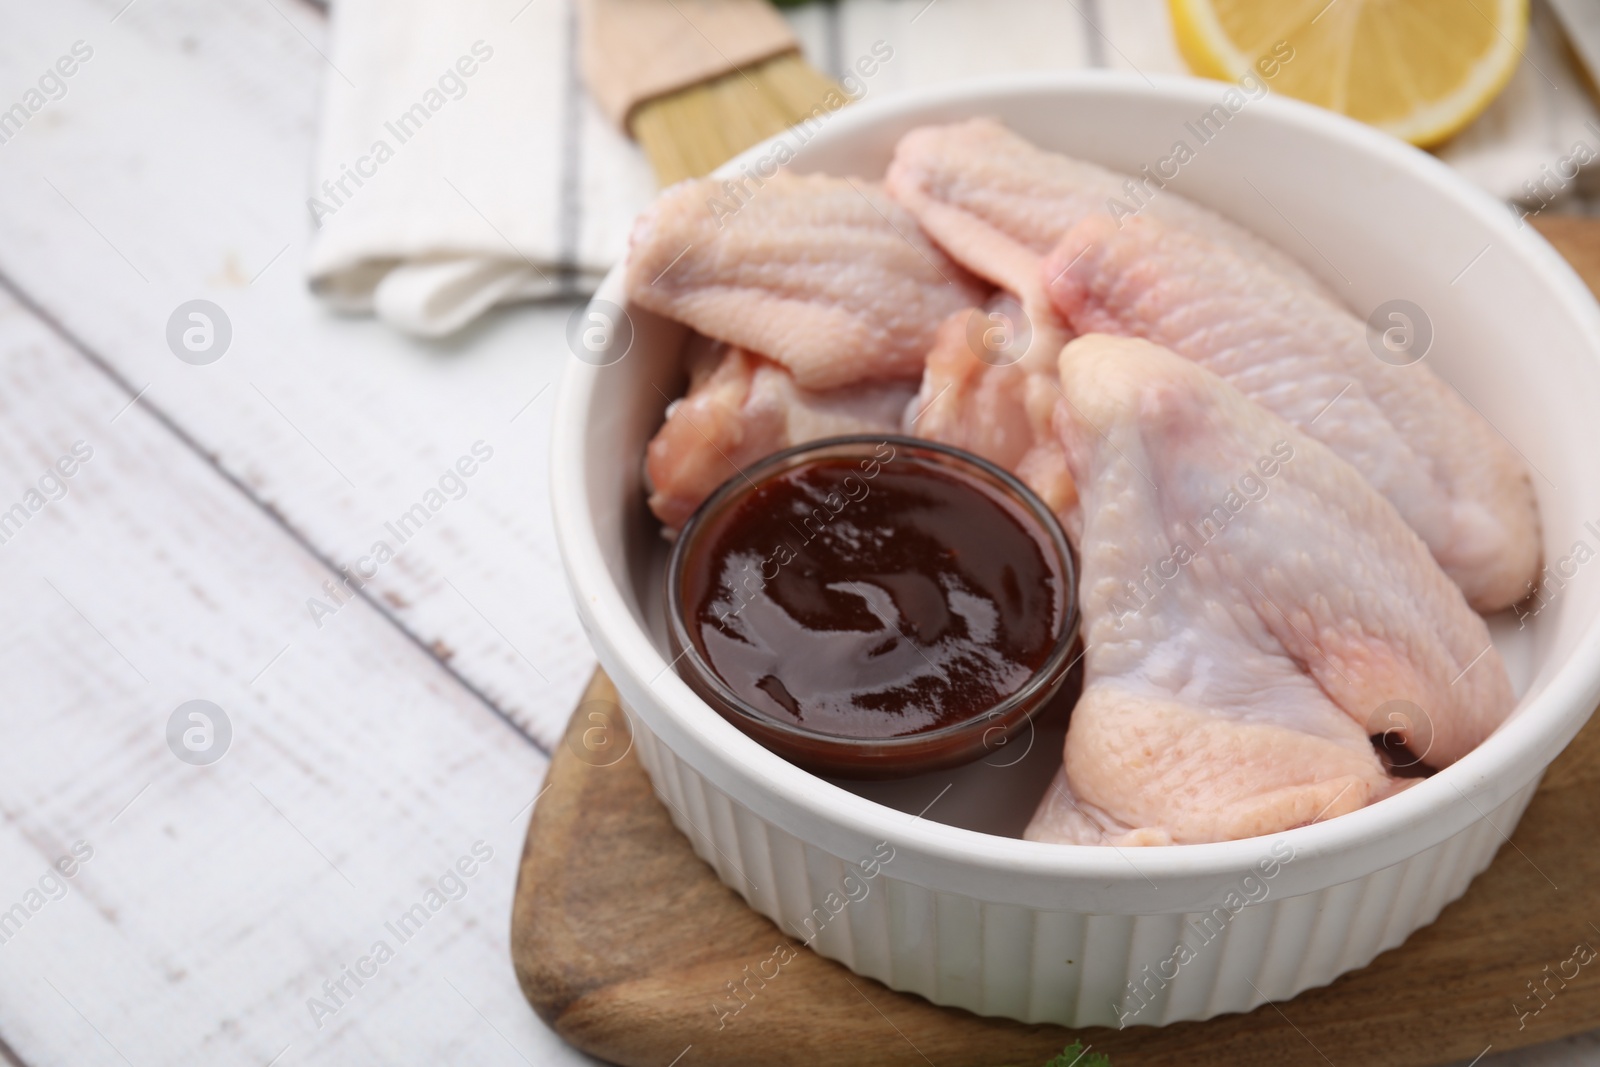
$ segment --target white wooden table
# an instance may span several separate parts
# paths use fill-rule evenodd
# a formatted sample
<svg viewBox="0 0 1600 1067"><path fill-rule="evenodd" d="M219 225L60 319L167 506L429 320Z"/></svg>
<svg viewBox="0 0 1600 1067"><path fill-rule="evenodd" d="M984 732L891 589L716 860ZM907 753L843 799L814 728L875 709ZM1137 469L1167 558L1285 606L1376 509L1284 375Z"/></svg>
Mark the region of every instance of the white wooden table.
<svg viewBox="0 0 1600 1067"><path fill-rule="evenodd" d="M546 507L547 436L569 305L500 313L451 343L416 344L370 321L333 318L308 296L301 272L309 230L305 199L327 33L321 11L297 0L0 0L0 109L8 108L79 40L93 55L0 149L0 589L9 608L0 619L0 1062L16 1065L587 1064L543 1027L520 997L508 955L509 907L522 837L553 746L593 661L566 600ZM474 446L493 455L356 595L336 601L324 590ZM222 359L201 367L176 359L165 338L173 311L194 298L215 302L232 325ZM169 720L189 700L212 702L213 735L169 744ZM1573 1064L1593 1043L1483 1062ZM390 928L420 902L427 920L402 940ZM370 959L381 939L393 958Z"/></svg>

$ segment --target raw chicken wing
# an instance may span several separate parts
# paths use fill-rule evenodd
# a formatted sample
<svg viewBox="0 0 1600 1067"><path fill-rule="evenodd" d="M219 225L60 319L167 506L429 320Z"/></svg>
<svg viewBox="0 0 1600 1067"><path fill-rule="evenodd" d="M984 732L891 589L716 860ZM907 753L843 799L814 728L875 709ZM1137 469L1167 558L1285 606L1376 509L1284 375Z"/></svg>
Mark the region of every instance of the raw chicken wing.
<svg viewBox="0 0 1600 1067"><path fill-rule="evenodd" d="M1075 330L1146 337L1200 364L1339 454L1393 504L1479 611L1502 609L1527 595L1538 572L1541 549L1537 507L1526 466L1507 441L1424 363L1397 366L1377 358L1369 345L1366 325L1344 308L1214 241L1143 217L1118 224L1099 216L1082 222L1059 245L1041 270L1053 303Z"/></svg>
<svg viewBox="0 0 1600 1067"><path fill-rule="evenodd" d="M696 338L690 365L691 380L688 395L670 405L666 420L646 449L646 472L651 491L648 504L670 533L675 532L721 483L755 461L788 447L827 436L872 432L899 433L901 420L916 386L911 381L863 383L824 393L799 387L786 368L735 347L705 344Z"/></svg>
<svg viewBox="0 0 1600 1067"><path fill-rule="evenodd" d="M1039 262L1077 222L1094 214L1110 218L1115 210L1136 209L1201 234L1275 270L1297 284L1320 290L1321 284L1289 257L1230 221L1160 185L1159 178L1135 177L1041 149L992 119L980 119L916 129L901 137L885 180L891 194L910 209L933 239L965 266L1020 296L1035 282Z"/></svg>
<svg viewBox="0 0 1600 1067"><path fill-rule="evenodd" d="M1321 284L1282 253L1226 219L1162 187L1159 179L1137 178L1038 148L991 118L915 129L901 138L885 179L890 194L909 208L929 234L957 261L1010 294L1031 334L1031 343L1015 362L984 361L942 338L931 356L919 399L931 409L921 434L967 447L1016 470L1052 505L1068 505L1075 497L1048 420L1057 398L1057 355L1075 331L1048 300L1042 259L1079 220L1147 203L1150 213L1211 237L1312 290Z"/></svg>
<svg viewBox="0 0 1600 1067"><path fill-rule="evenodd" d="M786 367L802 387L827 390L858 381L917 377L938 325L952 312L981 303L989 291L930 242L907 211L889 198L878 184L815 175L800 177L780 173L752 193L734 214L710 209L725 193L713 179L685 181L665 191L635 225L628 262L627 289L633 303L690 325L701 333L764 355Z"/></svg>
<svg viewBox="0 0 1600 1067"><path fill-rule="evenodd" d="M1368 737L1389 729L1429 766L1444 766L1468 752L1502 722L1514 704L1511 686L1487 630L1397 511L1348 464L1202 367L1146 341L1092 334L1073 341L1062 354L1057 428L1082 502L1068 522L1079 551L1086 685L1069 724L1063 770L1026 831L1029 839L1083 843L1152 844L1218 841L1267 834L1354 810L1397 790Z"/></svg>
<svg viewBox="0 0 1600 1067"><path fill-rule="evenodd" d="M1076 495L1050 422L1061 393L1052 369L1033 370L1036 361L1051 369L1065 337L1056 337L1028 353L1033 360L984 341L984 334L1009 333L1022 318L1022 308L1010 294L1000 293L981 309L968 309L951 315L940 327L926 361L921 387L906 416L906 432L966 449L1016 473L1057 513L1073 504ZM1051 354L1047 361L1040 357L1047 349Z"/></svg>

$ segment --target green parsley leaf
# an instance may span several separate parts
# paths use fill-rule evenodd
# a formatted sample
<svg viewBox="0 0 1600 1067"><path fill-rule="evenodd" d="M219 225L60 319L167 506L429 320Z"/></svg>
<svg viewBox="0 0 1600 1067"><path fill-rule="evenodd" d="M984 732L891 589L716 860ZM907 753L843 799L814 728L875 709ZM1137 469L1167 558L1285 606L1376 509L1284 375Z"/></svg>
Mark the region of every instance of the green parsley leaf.
<svg viewBox="0 0 1600 1067"><path fill-rule="evenodd" d="M1075 1042L1065 1048L1063 1052L1046 1063L1043 1067L1112 1067L1109 1057L1100 1053L1090 1053L1086 1055L1084 1047L1080 1042Z"/></svg>

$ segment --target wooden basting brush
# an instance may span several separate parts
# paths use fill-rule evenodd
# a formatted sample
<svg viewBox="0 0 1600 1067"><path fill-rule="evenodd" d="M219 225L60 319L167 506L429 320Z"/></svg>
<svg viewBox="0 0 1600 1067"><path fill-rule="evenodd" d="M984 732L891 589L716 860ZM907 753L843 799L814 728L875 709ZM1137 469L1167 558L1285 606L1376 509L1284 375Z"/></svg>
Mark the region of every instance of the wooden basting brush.
<svg viewBox="0 0 1600 1067"><path fill-rule="evenodd" d="M735 155L802 120L830 112L849 99L837 83L805 63L791 30L767 0L582 0L582 64L587 85L606 114L640 143L661 185L706 174Z"/></svg>

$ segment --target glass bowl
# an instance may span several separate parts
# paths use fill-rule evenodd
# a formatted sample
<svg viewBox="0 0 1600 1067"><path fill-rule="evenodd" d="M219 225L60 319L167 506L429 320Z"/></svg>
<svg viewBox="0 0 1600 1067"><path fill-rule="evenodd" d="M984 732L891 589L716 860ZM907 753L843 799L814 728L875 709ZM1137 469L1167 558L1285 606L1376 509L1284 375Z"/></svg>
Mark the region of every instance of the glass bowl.
<svg viewBox="0 0 1600 1067"><path fill-rule="evenodd" d="M1078 622L1076 574L1072 553L1059 523L1043 502L1011 474L972 454L950 446L898 435L853 435L810 442L769 456L729 479L696 510L677 537L668 562L666 604L669 637L675 671L714 710L769 749L811 772L839 778L870 779L901 777L966 763L998 749L1058 695L1074 661ZM745 699L716 671L700 634L688 588L704 584L690 577L692 568L711 565L703 560L709 541L728 529L727 520L761 486L792 469L821 461L841 459L919 465L939 470L989 497L1000 511L1027 528L1059 583L1052 625L1054 641L1038 668L1007 696L952 723L924 730L887 736L853 736L811 728L783 720Z"/></svg>

